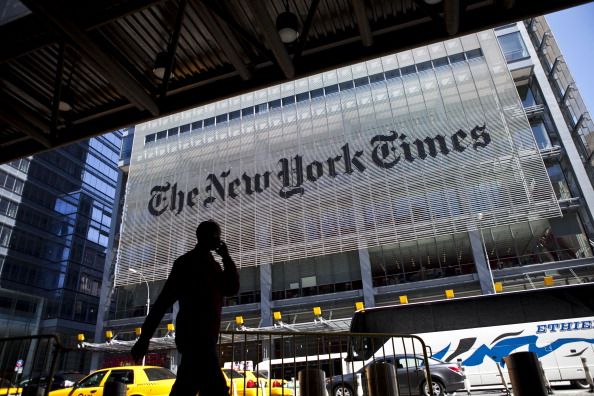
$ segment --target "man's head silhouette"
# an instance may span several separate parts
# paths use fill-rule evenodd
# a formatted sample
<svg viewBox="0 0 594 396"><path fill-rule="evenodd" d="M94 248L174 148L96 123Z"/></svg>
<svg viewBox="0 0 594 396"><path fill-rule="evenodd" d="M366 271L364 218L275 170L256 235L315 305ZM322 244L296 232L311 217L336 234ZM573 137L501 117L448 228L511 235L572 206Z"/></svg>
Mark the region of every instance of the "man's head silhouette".
<svg viewBox="0 0 594 396"><path fill-rule="evenodd" d="M221 235L220 227L215 221L211 220L207 220L199 224L196 230L196 236L199 244L203 246L209 250L214 250L218 248L221 244L220 233Z"/></svg>

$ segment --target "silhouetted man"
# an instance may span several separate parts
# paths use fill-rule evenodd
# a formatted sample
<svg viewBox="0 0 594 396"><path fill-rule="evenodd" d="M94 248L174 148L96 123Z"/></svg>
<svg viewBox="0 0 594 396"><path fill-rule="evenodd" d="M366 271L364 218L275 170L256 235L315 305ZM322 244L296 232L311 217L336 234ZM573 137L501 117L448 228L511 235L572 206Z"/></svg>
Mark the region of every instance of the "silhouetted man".
<svg viewBox="0 0 594 396"><path fill-rule="evenodd" d="M195 248L177 259L174 263L170 274L160 294L144 322L141 335L131 351L132 356L137 363L147 353L150 339L168 308L179 300L179 309L176 322L176 346L182 357L178 367L177 378L171 390L170 396L195 396L199 390L201 396L227 396L229 391L221 371L216 350L220 326L223 296L235 295L239 289L239 276L235 265L228 252L227 246L220 238L220 227L213 221L205 221L198 225L196 232L198 242ZM215 261L211 253L212 249L223 258L223 268Z"/></svg>

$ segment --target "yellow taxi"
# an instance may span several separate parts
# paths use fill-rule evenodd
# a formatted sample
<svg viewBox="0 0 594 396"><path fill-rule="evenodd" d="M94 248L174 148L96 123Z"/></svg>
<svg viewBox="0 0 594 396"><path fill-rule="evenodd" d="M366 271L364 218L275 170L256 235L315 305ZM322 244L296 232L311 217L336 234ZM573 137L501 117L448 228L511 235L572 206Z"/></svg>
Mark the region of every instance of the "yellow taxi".
<svg viewBox="0 0 594 396"><path fill-rule="evenodd" d="M262 372L256 372L247 370L245 371L239 371L244 375L246 379L259 383L261 388L263 388L264 396L294 396L294 390L288 387L288 381L281 379L270 379Z"/></svg>
<svg viewBox="0 0 594 396"><path fill-rule="evenodd" d="M0 396L17 396L21 394L22 392L22 388L18 387L15 385L10 382L12 381L2 378L0 378Z"/></svg>
<svg viewBox="0 0 594 396"><path fill-rule="evenodd" d="M228 368L222 368L222 371L228 386L230 389L230 396L263 396L267 395L263 392L263 388L259 385L261 384L256 380L250 379L245 376L241 373L236 370Z"/></svg>
<svg viewBox="0 0 594 396"><path fill-rule="evenodd" d="M125 384L127 389L126 396L168 396L176 377L171 371L162 367L150 366L126 366L102 369L94 372L77 382L73 387L56 390L49 393L49 396L102 396L104 387L108 383L113 382L117 382Z"/></svg>

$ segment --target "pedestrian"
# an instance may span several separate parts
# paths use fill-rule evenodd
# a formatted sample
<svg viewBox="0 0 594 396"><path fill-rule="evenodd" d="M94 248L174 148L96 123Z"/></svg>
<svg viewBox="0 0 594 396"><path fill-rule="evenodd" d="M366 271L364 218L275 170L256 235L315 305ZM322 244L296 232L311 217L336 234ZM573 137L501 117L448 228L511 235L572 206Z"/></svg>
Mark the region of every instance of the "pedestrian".
<svg viewBox="0 0 594 396"><path fill-rule="evenodd" d="M199 224L196 230L197 243L195 248L175 260L170 274L143 325L141 334L130 353L137 365L147 353L150 339L167 310L178 300L179 306L176 323L176 345L182 359L178 367L177 378L171 390L170 396L196 396L197 392L202 396L228 396L229 390L220 368L217 352L217 345L220 326L223 297L237 294L239 287L239 274L225 244L220 237L220 226L210 219ZM211 252L213 250L222 257L223 268L216 262Z"/></svg>

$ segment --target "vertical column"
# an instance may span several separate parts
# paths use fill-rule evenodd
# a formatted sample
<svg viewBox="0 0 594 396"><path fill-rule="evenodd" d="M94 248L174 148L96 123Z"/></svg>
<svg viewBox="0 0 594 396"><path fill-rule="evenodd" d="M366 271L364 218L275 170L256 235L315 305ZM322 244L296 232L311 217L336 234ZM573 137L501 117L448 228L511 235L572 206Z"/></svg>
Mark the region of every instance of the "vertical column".
<svg viewBox="0 0 594 396"><path fill-rule="evenodd" d="M370 308L375 306L375 300L374 296L372 279L371 266L370 261L369 252L367 248L363 248L358 250L359 260L363 290L364 303L366 307Z"/></svg>
<svg viewBox="0 0 594 396"><path fill-rule="evenodd" d="M268 264L262 264L259 266L260 274L260 304L261 316L260 327L268 326L272 326L271 307L271 293L272 287L271 264L267 263Z"/></svg>
<svg viewBox="0 0 594 396"><path fill-rule="evenodd" d="M492 273L486 256L484 242L480 230L470 230L468 233L476 269L478 276L482 294L493 294L495 293Z"/></svg>

